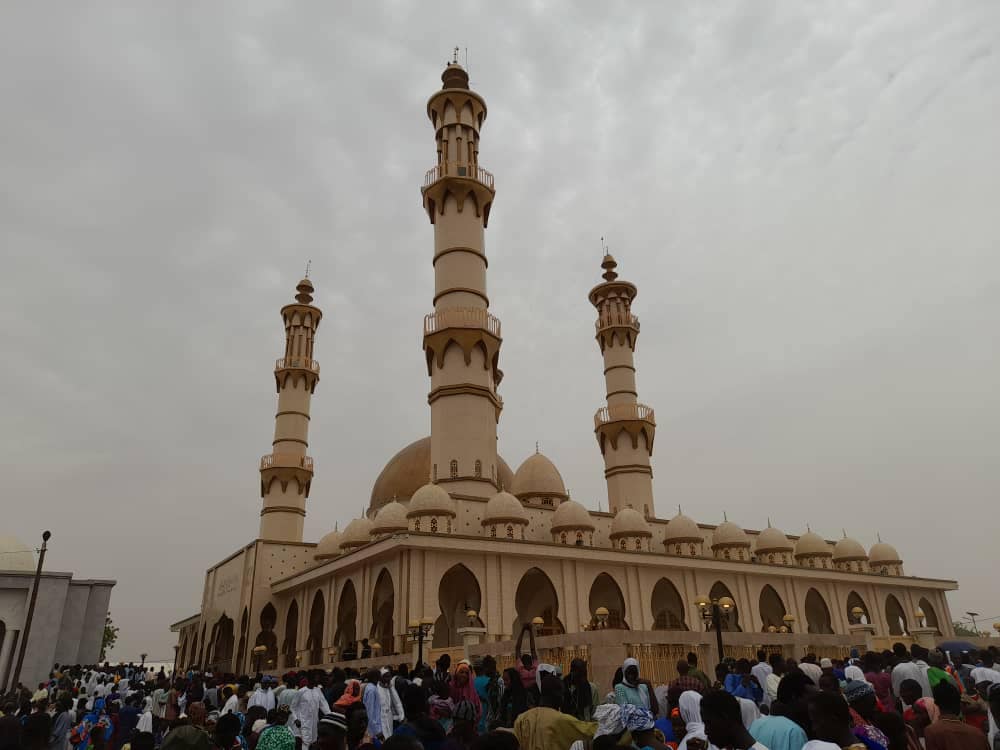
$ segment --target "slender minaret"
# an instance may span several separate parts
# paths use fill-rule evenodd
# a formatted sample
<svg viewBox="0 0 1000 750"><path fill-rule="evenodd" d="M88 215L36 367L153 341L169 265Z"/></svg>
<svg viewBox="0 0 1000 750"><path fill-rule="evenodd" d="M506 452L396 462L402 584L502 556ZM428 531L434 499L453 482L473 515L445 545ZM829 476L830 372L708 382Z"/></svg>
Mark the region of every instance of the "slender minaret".
<svg viewBox="0 0 1000 750"><path fill-rule="evenodd" d="M313 284L305 277L297 286L296 302L282 307L281 314L284 322L286 343L284 356L276 361L275 374L278 402L272 452L262 457L260 463L262 506L259 537L266 540L302 542L306 503L313 475L313 459L307 455L311 397L319 379L319 365L313 358L314 338L322 316L321 310L312 304Z"/></svg>
<svg viewBox="0 0 1000 750"><path fill-rule="evenodd" d="M427 111L435 130L437 165L427 172L422 190L423 205L434 228L435 312L424 317L423 343L431 386L428 399L431 409L431 481L446 483L448 493L484 497L494 494L498 487L497 426L502 405L496 389L503 375L498 367L501 336L499 320L488 312L484 232L495 193L492 174L478 165L480 129L486 116L486 102L468 87L468 75L455 58L442 73L443 88L428 99Z"/></svg>
<svg viewBox="0 0 1000 750"><path fill-rule="evenodd" d="M634 351L639 331L639 321L631 312L631 303L638 292L634 284L618 280L617 263L608 253L602 263L604 281L589 292L589 300L597 308L596 339L603 353L607 406L598 410L595 416L595 431L604 459L610 513L616 513L627 505L649 517L655 516L652 488L652 471L650 462L655 434L654 409L638 403L635 376Z"/></svg>

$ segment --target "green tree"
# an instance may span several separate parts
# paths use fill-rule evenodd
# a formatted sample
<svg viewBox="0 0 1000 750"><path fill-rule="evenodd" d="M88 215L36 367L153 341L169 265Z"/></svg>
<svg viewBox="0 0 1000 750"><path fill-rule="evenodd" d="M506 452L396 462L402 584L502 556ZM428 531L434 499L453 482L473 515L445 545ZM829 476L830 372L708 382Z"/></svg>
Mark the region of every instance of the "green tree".
<svg viewBox="0 0 1000 750"><path fill-rule="evenodd" d="M969 637L979 637L981 634L974 630L967 624L963 622L957 621L952 623L953 625L956 636Z"/></svg>
<svg viewBox="0 0 1000 750"><path fill-rule="evenodd" d="M113 648L117 640L119 628L113 624L110 611L106 616L101 648L100 657L101 662L105 661L108 651Z"/></svg>

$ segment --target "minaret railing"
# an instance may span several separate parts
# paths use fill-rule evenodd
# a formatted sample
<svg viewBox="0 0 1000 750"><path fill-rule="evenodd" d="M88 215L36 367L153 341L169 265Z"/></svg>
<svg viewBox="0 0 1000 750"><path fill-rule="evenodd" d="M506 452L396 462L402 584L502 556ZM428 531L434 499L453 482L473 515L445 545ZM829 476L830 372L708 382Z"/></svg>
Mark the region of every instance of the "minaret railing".
<svg viewBox="0 0 1000 750"><path fill-rule="evenodd" d="M267 454L261 457L260 465L261 470L277 467L282 468L301 468L309 471L313 471L314 463L312 457L293 454Z"/></svg>
<svg viewBox="0 0 1000 750"><path fill-rule="evenodd" d="M655 416L654 409L643 404L632 403L630 404L620 404L602 407L596 413L594 418L595 429L609 423L623 421L645 421L655 425Z"/></svg>
<svg viewBox="0 0 1000 750"><path fill-rule="evenodd" d="M279 370L286 369L305 369L318 374L320 371L320 366L318 362L312 359L300 357L292 357L290 358L280 358L276 360L275 369Z"/></svg>
<svg viewBox="0 0 1000 750"><path fill-rule="evenodd" d="M464 163L446 162L431 168L425 173L424 188L428 187L437 181L447 176L454 176L474 179L489 188L494 190L494 177L492 173L481 167Z"/></svg>
<svg viewBox="0 0 1000 750"><path fill-rule="evenodd" d="M471 328L482 329L499 338L501 334L500 320L483 308L460 307L446 309L426 315L424 319L424 334L428 335L447 328Z"/></svg>
<svg viewBox="0 0 1000 750"><path fill-rule="evenodd" d="M618 312L604 313L602 312L599 317L595 322L595 327L598 332L607 328L626 326L639 330L640 325L639 320L635 314Z"/></svg>

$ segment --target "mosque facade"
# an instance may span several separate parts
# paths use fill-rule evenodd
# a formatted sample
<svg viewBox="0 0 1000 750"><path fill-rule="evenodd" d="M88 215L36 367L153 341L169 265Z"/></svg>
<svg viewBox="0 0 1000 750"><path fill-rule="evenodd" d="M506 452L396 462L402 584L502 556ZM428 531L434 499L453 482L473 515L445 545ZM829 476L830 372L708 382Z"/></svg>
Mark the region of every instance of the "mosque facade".
<svg viewBox="0 0 1000 750"><path fill-rule="evenodd" d="M931 640L954 635L946 595L956 582L909 575L896 548L881 540L869 550L848 536L830 542L810 530L792 537L777 529L746 530L729 521L709 526L682 514L659 516L654 501L652 459L656 430L655 410L639 401L635 358L641 325L632 308L638 287L620 277L614 257L604 256L601 277L587 295L595 310L595 342L603 363L606 393L594 416L594 434L605 468L608 512L595 512L571 499L556 465L537 450L513 471L497 450L497 429L502 414L501 323L489 310L485 234L495 193L494 177L479 164L480 133L488 112L484 99L468 88L468 74L452 62L426 105L436 144L436 165L428 171L420 194L433 231L434 307L423 320L423 348L429 382L430 435L404 447L390 459L374 483L366 514L314 543L303 541L303 523L315 467L307 449L311 401L321 379L314 346L321 316L310 280L300 281L294 302L282 308L286 347L275 367L277 410L272 451L260 460L261 519L259 537L207 570L199 613L175 624L178 665L238 672L336 664L363 638L382 654L409 654L418 625L424 623L429 653L452 649L504 652L528 622L551 648L615 642L704 645L713 642L703 615L706 601L726 604L722 626L731 643L880 647L894 640Z"/></svg>

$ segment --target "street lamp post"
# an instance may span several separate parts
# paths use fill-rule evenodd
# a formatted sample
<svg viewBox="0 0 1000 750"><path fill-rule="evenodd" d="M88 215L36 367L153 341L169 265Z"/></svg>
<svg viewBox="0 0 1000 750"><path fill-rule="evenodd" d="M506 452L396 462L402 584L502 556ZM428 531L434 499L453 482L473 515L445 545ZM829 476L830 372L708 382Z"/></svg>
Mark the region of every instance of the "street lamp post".
<svg viewBox="0 0 1000 750"><path fill-rule="evenodd" d="M251 651L255 658L255 671L259 673L261 672L261 661L264 655L267 651L267 646L262 644L254 647Z"/></svg>
<svg viewBox="0 0 1000 750"><path fill-rule="evenodd" d="M856 624L862 624L862 619L865 614L865 612L863 608L859 606L854 606L851 611L853 617Z"/></svg>
<svg viewBox="0 0 1000 750"><path fill-rule="evenodd" d="M981 616L980 613L969 611L965 612L970 618L972 622L973 629L977 636L981 635L979 634L977 623L975 618Z"/></svg>
<svg viewBox="0 0 1000 750"><path fill-rule="evenodd" d="M418 645L417 663L415 666L415 671L419 669L423 662L423 647L424 641L433 626L433 621L428 618L423 618L420 620L414 620L409 623L408 628L408 632L412 640L416 640Z"/></svg>
<svg viewBox="0 0 1000 750"><path fill-rule="evenodd" d="M51 536L51 532L47 530L42 533L42 543L39 554L34 580L24 627L19 646L16 663L10 683L11 689L16 689L18 685L35 609L40 582L41 573L47 547L47 542Z"/></svg>
<svg viewBox="0 0 1000 750"><path fill-rule="evenodd" d="M727 619L735 607L734 601L729 596L724 596L718 599L711 599L704 595L699 595L695 600L694 604L698 607L702 618L715 632L719 659L720 664L724 659L724 653L722 633L722 624L723 618Z"/></svg>
<svg viewBox="0 0 1000 750"><path fill-rule="evenodd" d="M784 632L793 633L793 626L795 622L795 617L790 614L785 614L783 618L784 627L788 629Z"/></svg>

